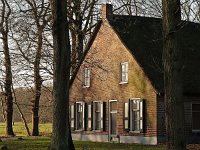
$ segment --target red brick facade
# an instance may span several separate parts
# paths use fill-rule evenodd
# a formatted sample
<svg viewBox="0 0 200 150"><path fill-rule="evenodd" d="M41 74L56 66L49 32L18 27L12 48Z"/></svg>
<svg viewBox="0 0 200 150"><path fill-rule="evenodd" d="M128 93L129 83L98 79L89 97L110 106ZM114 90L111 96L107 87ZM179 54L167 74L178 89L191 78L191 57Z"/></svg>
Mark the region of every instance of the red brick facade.
<svg viewBox="0 0 200 150"><path fill-rule="evenodd" d="M123 120L124 106L124 102L128 102L130 98L140 98L144 99L145 103L144 113L145 117L145 124L144 133L138 134L140 135L149 136L157 136L157 120L156 93L153 87L141 68L140 66L126 47L121 41L117 35L107 21L105 19L102 24L91 47L84 60L78 72L73 84L71 88L70 99L71 102L80 101L89 102L93 101L98 100L106 102L106 129L105 133L108 133L108 100L117 100L118 111L117 116L118 121L117 124L117 131L119 135L138 135L130 132L124 131ZM128 84L120 84L120 63L128 61ZM91 84L89 88L83 88L83 69L85 66L91 69ZM84 131L83 133L101 134L98 131L98 133L90 131Z"/></svg>

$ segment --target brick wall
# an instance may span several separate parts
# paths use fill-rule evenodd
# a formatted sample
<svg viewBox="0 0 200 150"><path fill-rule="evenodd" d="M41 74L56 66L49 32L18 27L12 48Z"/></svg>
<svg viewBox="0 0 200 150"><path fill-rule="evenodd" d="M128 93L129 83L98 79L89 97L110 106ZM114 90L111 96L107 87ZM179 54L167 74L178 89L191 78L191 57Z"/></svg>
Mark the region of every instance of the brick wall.
<svg viewBox="0 0 200 150"><path fill-rule="evenodd" d="M112 29L107 21L103 21L98 33L82 65L71 88L70 95L70 102L83 101L87 102L97 100L105 101L107 105L106 110L106 133L108 133L108 100L118 100L118 111L117 116L118 120L117 125L117 130L118 134L123 135L133 135L128 132L124 131L123 126L123 103L128 102L129 98L141 98L145 99L145 136L155 136L157 133L157 121L156 94L154 89L151 85L147 77L145 76L143 71L132 55L123 44L119 38L116 34ZM120 62L128 62L128 84L119 84L120 80ZM86 65L91 71L91 86L88 88L83 88L83 69ZM94 134L100 134L99 132L97 133L94 132ZM83 133L87 133L90 131L86 131Z"/></svg>
<svg viewBox="0 0 200 150"><path fill-rule="evenodd" d="M200 103L200 97L190 96L185 96L184 99L184 113L185 119L185 132L186 140L190 141L192 137L192 103ZM157 106L157 126L158 126L157 130L158 136L162 137L166 135L165 117L165 115L164 97L160 96L158 97Z"/></svg>

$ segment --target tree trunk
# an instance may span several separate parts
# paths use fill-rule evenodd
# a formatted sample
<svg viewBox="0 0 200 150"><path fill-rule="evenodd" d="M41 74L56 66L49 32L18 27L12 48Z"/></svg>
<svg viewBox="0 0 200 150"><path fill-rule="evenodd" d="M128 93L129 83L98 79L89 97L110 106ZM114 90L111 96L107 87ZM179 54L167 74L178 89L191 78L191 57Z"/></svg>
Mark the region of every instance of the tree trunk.
<svg viewBox="0 0 200 150"><path fill-rule="evenodd" d="M51 0L51 4L53 19L53 31L54 53L54 71L53 92L53 127L52 132L51 149L54 150L69 150L70 143L69 142L69 133L70 135L68 123L69 125L69 89L70 67L70 48L69 39L67 15L67 1L63 0L59 1L55 0Z"/></svg>
<svg viewBox="0 0 200 150"><path fill-rule="evenodd" d="M2 35L3 37L3 47L5 59L5 86L4 84L5 91L6 107L6 135L9 136L14 136L13 127L12 128L13 114L13 104L12 87L12 79L11 64L9 51L8 42L8 32L5 31Z"/></svg>
<svg viewBox="0 0 200 150"><path fill-rule="evenodd" d="M170 150L185 150L184 125L184 103L183 99L182 80L182 52L180 48L180 29L179 24L181 23L181 19L180 0L163 0L163 34L164 38L163 47L163 57L164 67L165 101L166 120L167 138L167 148Z"/></svg>
<svg viewBox="0 0 200 150"><path fill-rule="evenodd" d="M33 127L32 131L32 135L34 136L38 136L39 134L39 103L41 94L41 90L42 80L40 74L40 62L41 58L42 42L42 33L39 28L38 31L38 36L37 47L38 45L37 49L36 56L34 64L34 80L35 88L34 92L35 90L35 95L33 103L32 114L32 127Z"/></svg>

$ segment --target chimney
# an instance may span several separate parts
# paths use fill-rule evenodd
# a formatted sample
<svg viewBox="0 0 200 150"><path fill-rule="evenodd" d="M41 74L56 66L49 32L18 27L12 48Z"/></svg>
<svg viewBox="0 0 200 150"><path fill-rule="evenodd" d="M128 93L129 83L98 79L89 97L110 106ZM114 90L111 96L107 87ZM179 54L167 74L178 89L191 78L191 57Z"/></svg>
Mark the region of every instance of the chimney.
<svg viewBox="0 0 200 150"><path fill-rule="evenodd" d="M113 11L112 4L102 4L102 20L109 19L111 19L113 15Z"/></svg>

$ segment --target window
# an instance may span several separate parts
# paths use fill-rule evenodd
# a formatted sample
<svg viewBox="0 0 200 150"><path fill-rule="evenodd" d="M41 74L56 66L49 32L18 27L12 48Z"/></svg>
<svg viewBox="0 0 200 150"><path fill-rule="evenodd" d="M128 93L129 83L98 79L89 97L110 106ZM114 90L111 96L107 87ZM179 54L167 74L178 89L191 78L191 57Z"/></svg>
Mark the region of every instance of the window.
<svg viewBox="0 0 200 150"><path fill-rule="evenodd" d="M71 123L71 130L89 130L87 131L96 130L101 131L105 130L105 119L104 115L105 115L106 102L98 101L94 101L89 103L81 102L75 102L75 103L70 105L70 114L69 118Z"/></svg>
<svg viewBox="0 0 200 150"><path fill-rule="evenodd" d="M122 83L128 83L128 62L124 62L122 63L121 64L121 79L120 83L124 84Z"/></svg>
<svg viewBox="0 0 200 150"><path fill-rule="evenodd" d="M90 87L90 70L88 68L84 68L84 83L83 87Z"/></svg>
<svg viewBox="0 0 200 150"><path fill-rule="evenodd" d="M124 103L124 129L127 130L137 132L142 132L143 130L143 100L141 99L130 99L129 103Z"/></svg>
<svg viewBox="0 0 200 150"><path fill-rule="evenodd" d="M199 132L200 130L200 118L199 120L200 112L200 104L192 104L192 129L194 132L197 131Z"/></svg>
<svg viewBox="0 0 200 150"><path fill-rule="evenodd" d="M98 101L94 101L89 104L88 105L88 110L87 125L88 130L101 130L101 131L105 129L105 119L104 114L105 116L105 108L106 108L105 106L106 102Z"/></svg>
<svg viewBox="0 0 200 150"><path fill-rule="evenodd" d="M76 102L76 128L74 129L79 130L83 130L84 128L84 119L85 107L85 103L83 102Z"/></svg>
<svg viewBox="0 0 200 150"><path fill-rule="evenodd" d="M103 102L98 101L94 101L93 104L93 130L102 130L103 128Z"/></svg>

